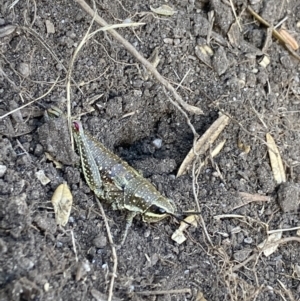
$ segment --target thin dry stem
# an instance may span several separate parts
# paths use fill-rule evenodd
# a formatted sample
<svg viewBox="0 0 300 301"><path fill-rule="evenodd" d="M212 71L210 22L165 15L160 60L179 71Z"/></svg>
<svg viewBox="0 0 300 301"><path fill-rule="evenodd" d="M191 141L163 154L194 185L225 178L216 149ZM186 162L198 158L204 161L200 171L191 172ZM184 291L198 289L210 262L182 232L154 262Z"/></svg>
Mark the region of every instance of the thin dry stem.
<svg viewBox="0 0 300 301"><path fill-rule="evenodd" d="M117 265L118 263L116 250L112 237L109 225L103 207L97 197L96 200L96 201L99 208L105 224L106 229L109 242L111 247L112 253L112 257L114 265L113 266L113 270L111 274L111 279L110 284L108 297L107 301L112 301L113 297L113 294L114 280L117 276Z"/></svg>
<svg viewBox="0 0 300 301"><path fill-rule="evenodd" d="M285 232L299 230L300 228L300 227L296 227L292 228L288 228L282 229L271 230L267 231L267 234L271 234L281 232Z"/></svg>
<svg viewBox="0 0 300 301"><path fill-rule="evenodd" d="M240 24L239 19L236 13L234 5L232 0L230 0L230 4L235 18L238 25L240 29L241 32L242 30L242 28Z"/></svg>
<svg viewBox="0 0 300 301"><path fill-rule="evenodd" d="M0 115L0 119L2 119L12 114L17 111L22 109L28 106L41 99L42 99L50 93L53 89L58 81L59 77L58 77L54 83L46 93L39 97L27 103L22 106L15 109L1 116Z"/></svg>
<svg viewBox="0 0 300 301"><path fill-rule="evenodd" d="M71 232L72 242L74 252L75 256L76 263L77 261L78 263L78 259L76 245L74 235L73 230L69 231Z"/></svg>
<svg viewBox="0 0 300 301"><path fill-rule="evenodd" d="M165 89L165 87L163 87L164 92L170 102L185 116L187 123L191 129L191 130L193 133L195 138L199 137L198 136L198 135L188 116L186 112L179 106L179 104L172 100L172 99L167 93Z"/></svg>
<svg viewBox="0 0 300 301"><path fill-rule="evenodd" d="M146 295L148 296L153 295L157 295L174 294L186 294L186 293L190 294L192 293L191 289L187 288L183 288L183 289L172 290L168 290L152 291L146 291L136 292L136 294L142 295Z"/></svg>
<svg viewBox="0 0 300 301"><path fill-rule="evenodd" d="M196 114L203 114L203 111L199 108L190 105L183 101L181 97L174 88L167 80L163 78L153 65L147 60L135 49L133 45L132 45L117 32L113 29L109 29L108 32L120 43L126 48L128 52L132 54L142 65L144 65L147 70L163 85L170 91L177 102L187 111ZM92 16L94 15L93 9L83 0L75 0L86 12ZM95 17L95 21L103 27L108 25L106 21L97 14Z"/></svg>

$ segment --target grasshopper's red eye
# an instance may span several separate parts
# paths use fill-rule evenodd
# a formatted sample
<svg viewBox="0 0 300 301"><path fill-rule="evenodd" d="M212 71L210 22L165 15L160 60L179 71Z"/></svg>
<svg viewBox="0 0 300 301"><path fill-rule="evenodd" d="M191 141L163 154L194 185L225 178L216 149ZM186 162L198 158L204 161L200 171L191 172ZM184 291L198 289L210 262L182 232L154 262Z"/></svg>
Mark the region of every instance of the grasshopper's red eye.
<svg viewBox="0 0 300 301"><path fill-rule="evenodd" d="M78 131L79 131L80 127L80 124L76 121L74 121L73 124L75 130Z"/></svg>

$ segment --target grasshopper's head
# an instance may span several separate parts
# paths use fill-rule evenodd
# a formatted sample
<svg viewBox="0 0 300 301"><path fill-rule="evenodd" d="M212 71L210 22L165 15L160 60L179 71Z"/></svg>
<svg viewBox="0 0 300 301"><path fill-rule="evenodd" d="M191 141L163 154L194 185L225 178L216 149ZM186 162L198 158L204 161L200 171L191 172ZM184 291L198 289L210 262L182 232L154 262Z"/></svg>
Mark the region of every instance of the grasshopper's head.
<svg viewBox="0 0 300 301"><path fill-rule="evenodd" d="M82 125L80 121L75 120L74 122L73 120L72 127L73 133L78 134L82 132L83 130Z"/></svg>
<svg viewBox="0 0 300 301"><path fill-rule="evenodd" d="M72 128L73 136L77 146L78 146L78 142L79 142L81 137L85 135L84 134L83 128L81 122L77 121L73 121L72 124Z"/></svg>
<svg viewBox="0 0 300 301"><path fill-rule="evenodd" d="M174 202L170 199L169 199L162 196L158 198L157 198L147 210L143 213L142 217L144 222L147 222L151 223L153 222L157 222L163 219L168 216L174 216L176 209Z"/></svg>

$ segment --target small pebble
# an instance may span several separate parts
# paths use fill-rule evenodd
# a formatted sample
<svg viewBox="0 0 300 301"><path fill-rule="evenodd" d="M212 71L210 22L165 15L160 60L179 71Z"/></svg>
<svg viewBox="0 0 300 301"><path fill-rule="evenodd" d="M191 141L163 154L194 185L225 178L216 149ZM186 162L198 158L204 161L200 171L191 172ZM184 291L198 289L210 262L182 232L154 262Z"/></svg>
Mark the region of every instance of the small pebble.
<svg viewBox="0 0 300 301"><path fill-rule="evenodd" d="M15 31L16 27L15 25L5 25L7 26L2 26L0 29L0 38L2 38L13 33ZM1 23L2 23L2 21L0 22ZM4 24L0 24L1 25L2 25Z"/></svg>
<svg viewBox="0 0 300 301"><path fill-rule="evenodd" d="M61 248L63 245L63 243L58 241L56 244L57 249L58 248Z"/></svg>
<svg viewBox="0 0 300 301"><path fill-rule="evenodd" d="M49 183L50 183L51 180L46 176L43 170L40 170L36 172L35 175L41 183L41 184L45 186L46 185Z"/></svg>
<svg viewBox="0 0 300 301"><path fill-rule="evenodd" d="M103 235L98 235L93 241L94 246L97 248L104 248L107 244L107 240L105 236Z"/></svg>
<svg viewBox="0 0 300 301"><path fill-rule="evenodd" d="M295 183L290 182L286 182L281 184L278 190L278 201L280 206L284 213L285 212L297 212L300 202L300 185Z"/></svg>
<svg viewBox="0 0 300 301"><path fill-rule="evenodd" d="M162 139L158 138L157 138L153 140L152 143L156 149L160 149L162 146Z"/></svg>
<svg viewBox="0 0 300 301"><path fill-rule="evenodd" d="M4 177L3 176L5 173L7 169L8 168L4 165L0 165L0 177Z"/></svg>
<svg viewBox="0 0 300 301"><path fill-rule="evenodd" d="M19 264L22 269L27 270L31 270L34 266L34 265L33 261L25 257L19 259Z"/></svg>
<svg viewBox="0 0 300 301"><path fill-rule="evenodd" d="M177 39L174 39L174 45L179 45L181 42L179 38L175 38Z"/></svg>
<svg viewBox="0 0 300 301"><path fill-rule="evenodd" d="M5 254L7 251L7 246L5 242L5 241L0 238L0 254Z"/></svg>
<svg viewBox="0 0 300 301"><path fill-rule="evenodd" d="M26 78L30 75L30 68L28 64L26 63L20 63L20 66L19 64L18 70L21 74L22 75Z"/></svg>
<svg viewBox="0 0 300 301"><path fill-rule="evenodd" d="M225 73L229 66L229 62L226 56L226 53L223 47L219 47L213 56L212 65L214 69L217 73L220 76Z"/></svg>
<svg viewBox="0 0 300 301"><path fill-rule="evenodd" d="M173 39L170 38L166 38L163 40L165 44L173 44Z"/></svg>
<svg viewBox="0 0 300 301"><path fill-rule="evenodd" d="M151 232L150 234L150 230L146 230L144 233L144 237L146 238L150 236Z"/></svg>
<svg viewBox="0 0 300 301"><path fill-rule="evenodd" d="M84 276L91 270L89 262L86 259L85 261L78 263L76 274L76 278L75 276L76 281L78 281L82 279L83 279Z"/></svg>
<svg viewBox="0 0 300 301"><path fill-rule="evenodd" d="M254 240L250 237L248 237L244 239L244 242L248 244L251 244L253 241Z"/></svg>

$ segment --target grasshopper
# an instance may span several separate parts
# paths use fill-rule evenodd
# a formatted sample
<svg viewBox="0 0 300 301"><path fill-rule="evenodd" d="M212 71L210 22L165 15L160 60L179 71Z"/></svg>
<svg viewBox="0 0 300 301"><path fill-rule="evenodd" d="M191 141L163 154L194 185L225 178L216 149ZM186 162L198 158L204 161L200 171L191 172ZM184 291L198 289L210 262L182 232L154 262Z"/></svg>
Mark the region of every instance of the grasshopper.
<svg viewBox="0 0 300 301"><path fill-rule="evenodd" d="M161 220L168 216L175 216L176 208L174 202L160 194L154 186L149 181L144 178L133 168L120 158L107 149L106 147L83 130L82 125L79 121L74 121L72 126L74 140L80 155L81 160L81 164L85 179L88 185L98 198L103 200L110 204L114 210L127 210L126 226L121 244L122 245L125 241L129 229L132 223L133 219L137 214L141 215L144 222L156 222Z"/></svg>

